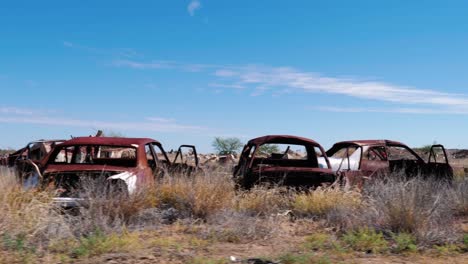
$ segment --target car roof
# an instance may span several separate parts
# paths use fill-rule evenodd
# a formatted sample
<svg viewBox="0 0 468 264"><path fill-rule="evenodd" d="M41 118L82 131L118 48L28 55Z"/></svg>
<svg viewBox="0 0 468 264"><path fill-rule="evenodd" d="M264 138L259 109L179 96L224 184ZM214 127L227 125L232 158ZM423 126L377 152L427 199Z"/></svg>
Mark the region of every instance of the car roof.
<svg viewBox="0 0 468 264"><path fill-rule="evenodd" d="M382 139L380 140L355 140L343 141L335 143L334 145L351 144L356 145L363 146L374 145L372 146L379 145L401 145L406 146L406 144L397 141Z"/></svg>
<svg viewBox="0 0 468 264"><path fill-rule="evenodd" d="M320 144L314 140L302 137L295 136L289 135L266 135L268 136L264 136L252 139L247 143L257 145L269 143L288 144L302 144L320 146Z"/></svg>
<svg viewBox="0 0 468 264"><path fill-rule="evenodd" d="M61 144L59 146L85 145L97 145L120 146L143 145L150 143L156 143L160 145L160 142L150 138L135 138L113 137L76 137Z"/></svg>

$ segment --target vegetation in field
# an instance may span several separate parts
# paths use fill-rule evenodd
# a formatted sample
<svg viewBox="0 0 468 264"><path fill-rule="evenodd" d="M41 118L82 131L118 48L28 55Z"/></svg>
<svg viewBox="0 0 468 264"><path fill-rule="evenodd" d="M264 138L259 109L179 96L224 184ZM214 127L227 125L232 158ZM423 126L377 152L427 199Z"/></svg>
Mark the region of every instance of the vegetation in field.
<svg viewBox="0 0 468 264"><path fill-rule="evenodd" d="M236 154L240 151L244 144L242 142L239 138L232 137L224 138L220 137L216 137L212 142L212 146L218 154L224 155L229 154Z"/></svg>
<svg viewBox="0 0 468 264"><path fill-rule="evenodd" d="M383 253L389 250L389 246L388 241L385 240L382 233L380 233L372 229L365 228L355 231L349 231L344 235L342 239L344 243L352 249L357 251L373 253Z"/></svg>
<svg viewBox="0 0 468 264"><path fill-rule="evenodd" d="M181 261L189 263L226 263L227 258L210 257L218 244L243 245L260 241L290 240L291 247L266 254L283 263L330 263L355 253L378 254L386 253L403 254L434 252L438 255L454 255L468 251L468 236L457 223L468 216L466 210L468 187L468 180L457 180L450 185L418 178L407 180L396 177L367 184L361 192L353 190L345 191L337 187L319 188L315 190L299 191L279 187L269 188L258 186L249 191L236 191L228 173L211 171L193 178L183 175L173 175L160 180L157 184L141 190L129 197L104 194L96 184L85 185L83 194L90 198L88 204L71 213L65 213L51 202L54 193L34 189L26 190L17 185L13 172L2 169L0 180L0 256L0 262L41 262L45 257L52 262L72 262L77 259L93 258L112 253L128 253L157 248L164 254L177 256L186 251L192 252L190 256L180 255Z"/></svg>

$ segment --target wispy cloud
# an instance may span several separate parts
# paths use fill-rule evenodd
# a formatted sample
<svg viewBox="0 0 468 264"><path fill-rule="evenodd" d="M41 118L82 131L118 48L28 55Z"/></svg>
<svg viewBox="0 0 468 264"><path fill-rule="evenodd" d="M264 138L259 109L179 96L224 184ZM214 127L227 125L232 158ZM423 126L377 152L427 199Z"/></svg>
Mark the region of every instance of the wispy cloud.
<svg viewBox="0 0 468 264"><path fill-rule="evenodd" d="M174 119L170 118L154 117L147 117L146 120L158 123L163 123L167 124L170 123L174 123L177 121Z"/></svg>
<svg viewBox="0 0 468 264"><path fill-rule="evenodd" d="M228 77L237 82L250 85L254 87L259 86L280 89L286 88L309 92L337 94L366 99L407 104L420 104L459 107L464 108L468 110L468 96L459 94L445 93L427 89L418 89L410 87L400 86L383 82L371 81L363 81L355 79L332 77L323 76L317 73L299 71L289 67L278 67L280 68L248 66L244 68L235 75Z"/></svg>
<svg viewBox="0 0 468 264"><path fill-rule="evenodd" d="M201 4L200 1L196 0L193 0L188 4L187 9L187 10L190 15L190 16L194 16L196 11L201 8Z"/></svg>
<svg viewBox="0 0 468 264"><path fill-rule="evenodd" d="M333 94L369 100L393 103L393 104L436 107L429 109L433 112L444 113L468 113L468 94L462 94L442 92L430 89L424 89L392 84L387 82L363 80L356 78L349 78L328 76L314 72L303 71L290 67L276 67L252 65L241 66L198 64L188 64L175 62L157 61L146 63L127 60L114 63L118 66L123 66L138 69L169 69L186 71L195 65L199 71L208 71L216 80L210 80L209 85L219 88L228 88L251 89L250 96L256 96L267 94L278 96L287 93L299 92ZM399 111L404 113L401 109L411 112L408 108L402 107ZM417 113L425 113L428 111L413 111Z"/></svg>
<svg viewBox="0 0 468 264"><path fill-rule="evenodd" d="M216 75L214 76L223 77L230 77L238 75L238 73L234 71L225 69L218 69L220 70L216 70L214 74Z"/></svg>
<svg viewBox="0 0 468 264"><path fill-rule="evenodd" d="M116 60L111 63L115 66L120 67L127 67L135 69L172 69L178 67L177 63L169 61L154 61L145 63L141 62L138 62L130 60L123 60L119 59L121 60Z"/></svg>
<svg viewBox="0 0 468 264"><path fill-rule="evenodd" d="M6 114L23 115L29 116L34 114L34 111L29 109L20 108L14 107L7 107L3 106L5 107L0 107L0 114Z"/></svg>
<svg viewBox="0 0 468 264"><path fill-rule="evenodd" d="M112 62L112 65L118 67L126 67L136 69L173 69L185 71L190 72L200 72L211 68L215 68L219 66L214 65L202 64L187 63L183 63L171 61L155 60L148 62L141 62L133 60L125 59L117 59Z"/></svg>
<svg viewBox="0 0 468 264"><path fill-rule="evenodd" d="M391 108L370 108L348 107L333 107L322 106L318 107L308 107L308 109L316 110L325 112L348 113L393 113L416 114L453 114L466 115L468 114L468 110L446 109L440 109L418 108L399 107Z"/></svg>
<svg viewBox="0 0 468 264"><path fill-rule="evenodd" d="M208 130L207 128L199 126L181 124L174 119L157 117L149 117L139 121L138 120L125 122L121 121L73 119L54 115L50 113L46 114L29 109L25 109L10 107L0 107L0 123L12 123L31 124L57 126L74 127L80 127L94 129L105 129L122 130L139 131L162 132L196 132Z"/></svg>
<svg viewBox="0 0 468 264"><path fill-rule="evenodd" d="M110 55L119 57L132 58L138 57L138 53L133 49L129 48L100 48L92 47L68 41L63 41L62 43L64 47L81 50L84 51L95 54L106 55Z"/></svg>
<svg viewBox="0 0 468 264"><path fill-rule="evenodd" d="M246 87L242 85L238 84L230 84L214 83L210 83L209 86L211 87L220 88L224 88L241 89L245 89Z"/></svg>

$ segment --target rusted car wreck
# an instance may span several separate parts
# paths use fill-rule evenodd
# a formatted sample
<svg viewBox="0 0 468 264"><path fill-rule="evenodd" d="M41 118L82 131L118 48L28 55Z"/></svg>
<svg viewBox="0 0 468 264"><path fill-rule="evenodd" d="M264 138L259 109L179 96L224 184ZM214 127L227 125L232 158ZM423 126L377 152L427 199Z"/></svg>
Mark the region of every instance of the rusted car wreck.
<svg viewBox="0 0 468 264"><path fill-rule="evenodd" d="M335 143L333 147L326 152L329 161L321 161L322 164L330 163L332 169L337 175L342 183L348 186L362 186L365 180L392 173L397 173L402 174L407 177L419 176L428 177L434 177L445 180L451 180L453 176L453 169L449 164L445 148L441 145L435 145L431 147L429 157L426 163L416 152L406 145L400 142L388 140L355 140Z"/></svg>
<svg viewBox="0 0 468 264"><path fill-rule="evenodd" d="M189 165L180 158L184 147L191 149L196 152L194 146L186 145L180 147L175 159L182 162L170 161L160 142L153 139L145 138L78 137L57 145L42 162L38 164L36 173L26 181L31 185L38 185L44 188L53 188L59 192L59 196L55 200L67 206L73 206L80 197L84 181L95 181L99 183L104 183L103 189L108 186L127 194L133 194L137 189L150 184L170 173L181 172L191 173L197 170L198 162L193 165Z"/></svg>
<svg viewBox="0 0 468 264"><path fill-rule="evenodd" d="M245 189L249 189L258 184L277 184L295 187L316 187L325 184L331 184L336 180L324 150L320 144L310 139L295 136L285 135L271 135L252 139L246 144L242 151L238 165L234 169L233 177L238 186ZM278 153L265 151L269 146L273 146ZM319 157L324 158L325 164L320 164L318 161Z"/></svg>
<svg viewBox="0 0 468 264"><path fill-rule="evenodd" d="M12 153L0 160L0 165L10 167L14 169L20 179L27 177L27 174L32 171L35 164L40 164L43 159L51 152L56 145L64 142L67 140L37 140L35 141L29 142L26 146Z"/></svg>

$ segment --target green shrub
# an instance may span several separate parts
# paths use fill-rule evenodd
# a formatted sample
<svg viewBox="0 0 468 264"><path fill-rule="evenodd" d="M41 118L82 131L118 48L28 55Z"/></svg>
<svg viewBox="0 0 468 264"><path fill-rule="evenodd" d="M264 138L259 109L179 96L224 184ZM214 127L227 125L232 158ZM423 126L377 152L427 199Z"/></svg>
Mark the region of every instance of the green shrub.
<svg viewBox="0 0 468 264"><path fill-rule="evenodd" d="M435 248L440 255L449 255L458 254L462 252L462 250L458 245L452 244L447 244L439 246L437 245L433 247Z"/></svg>
<svg viewBox="0 0 468 264"><path fill-rule="evenodd" d="M318 250L330 247L331 243L329 235L324 233L316 233L307 237L306 240L305 245L304 245L306 249L314 250Z"/></svg>
<svg viewBox="0 0 468 264"><path fill-rule="evenodd" d="M280 263L285 264L327 264L331 263L329 257L325 256L313 256L315 255L309 253L307 254L298 254L288 253L284 255L282 255L279 259Z"/></svg>
<svg viewBox="0 0 468 264"><path fill-rule="evenodd" d="M214 259L202 257L196 257L192 259L191 260L189 263L198 264L226 264L230 262L226 259Z"/></svg>
<svg viewBox="0 0 468 264"><path fill-rule="evenodd" d="M11 236L8 234L4 234L2 237L2 245L4 249L10 250L23 252L29 250L26 244L27 244L26 237L24 234L19 234L19 235L15 237Z"/></svg>
<svg viewBox="0 0 468 264"><path fill-rule="evenodd" d="M395 246L392 250L396 253L409 252L415 252L417 251L417 247L415 238L410 234L406 233L401 233L397 234L393 234L392 237L395 242Z"/></svg>
<svg viewBox="0 0 468 264"><path fill-rule="evenodd" d="M127 234L125 233L120 235L116 234L106 235L98 230L87 237L82 237L79 241L78 245L71 250L71 255L77 257L86 257L99 255L107 253L116 252L127 252L137 247L138 243L139 245L138 238L134 235Z"/></svg>
<svg viewBox="0 0 468 264"><path fill-rule="evenodd" d="M375 253L382 253L387 251L389 247L388 243L383 237L382 233L379 233L372 229L361 229L357 231L351 231L345 234L342 239L344 243L345 243L352 249L358 251L368 252Z"/></svg>

